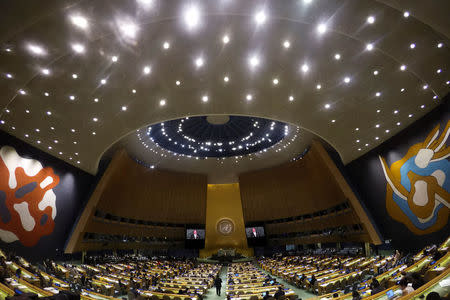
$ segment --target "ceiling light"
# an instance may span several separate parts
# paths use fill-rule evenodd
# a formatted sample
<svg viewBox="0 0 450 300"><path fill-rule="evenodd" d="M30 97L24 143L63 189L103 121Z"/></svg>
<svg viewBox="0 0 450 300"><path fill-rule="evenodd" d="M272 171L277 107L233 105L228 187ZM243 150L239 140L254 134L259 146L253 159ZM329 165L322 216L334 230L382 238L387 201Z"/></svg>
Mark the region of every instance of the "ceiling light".
<svg viewBox="0 0 450 300"><path fill-rule="evenodd" d="M437 74L438 72L438 74L442 72L441 68L440 70L439 68L436 72Z"/></svg>
<svg viewBox="0 0 450 300"><path fill-rule="evenodd" d="M48 97L50 94L48 92L44 92L44 96Z"/></svg>
<svg viewBox="0 0 450 300"><path fill-rule="evenodd" d="M371 51L373 50L373 45L374 44L370 43L366 45L366 50Z"/></svg>
<svg viewBox="0 0 450 300"><path fill-rule="evenodd" d="M170 48L170 43L166 41L166 42L163 43L163 49L167 50L168 49Z"/></svg>
<svg viewBox="0 0 450 300"><path fill-rule="evenodd" d="M37 143L40 144L42 142L39 140L37 140Z"/></svg>
<svg viewBox="0 0 450 300"><path fill-rule="evenodd" d="M367 142L365 145L366 147L370 145L368 144Z"/></svg>
<svg viewBox="0 0 450 300"><path fill-rule="evenodd" d="M47 111L46 113L47 115L51 115L52 114L51 111Z"/></svg>
<svg viewBox="0 0 450 300"><path fill-rule="evenodd" d="M26 109L25 111L28 115L30 112L30 110Z"/></svg>
<svg viewBox="0 0 450 300"><path fill-rule="evenodd" d="M372 24L375 22L375 17L371 16L370 15L367 19L367 23Z"/></svg>
<svg viewBox="0 0 450 300"><path fill-rule="evenodd" d="M73 75L72 73L72 78L75 79L79 78L78 77L78 75L74 73Z"/></svg>
<svg viewBox="0 0 450 300"><path fill-rule="evenodd" d="M359 143L360 141L361 140L357 139L356 142Z"/></svg>
<svg viewBox="0 0 450 300"><path fill-rule="evenodd" d="M380 137L375 137L375 140L378 140L379 138Z"/></svg>
<svg viewBox="0 0 450 300"><path fill-rule="evenodd" d="M358 151L361 151L361 148L358 148Z"/></svg>
<svg viewBox="0 0 450 300"><path fill-rule="evenodd" d="M227 76L225 76L223 80L226 82L228 82L229 81L229 77Z"/></svg>
<svg viewBox="0 0 450 300"><path fill-rule="evenodd" d="M378 128L381 126L378 124L376 124L375 127Z"/></svg>
<svg viewBox="0 0 450 300"><path fill-rule="evenodd" d="M313 1L311 0L303 0L303 3L308 4L309 4Z"/></svg>
<svg viewBox="0 0 450 300"><path fill-rule="evenodd" d="M323 34L327 31L327 27L326 24L322 23L317 26L317 31L319 34Z"/></svg>
<svg viewBox="0 0 450 300"><path fill-rule="evenodd" d="M10 110L9 109L5 109L6 114L7 113L10 113Z"/></svg>
<svg viewBox="0 0 450 300"><path fill-rule="evenodd" d="M59 155L62 155L63 153L64 152L59 152Z"/></svg>
<svg viewBox="0 0 450 300"><path fill-rule="evenodd" d="M407 18L411 15L410 14L408 11L405 11L403 14L404 17Z"/></svg>
<svg viewBox="0 0 450 300"><path fill-rule="evenodd" d="M99 101L99 99L98 98L94 98L94 102L98 103Z"/></svg>
<svg viewBox="0 0 450 300"><path fill-rule="evenodd" d="M77 43L73 44L72 43L72 47L73 51L79 54L83 53L85 52L85 48L84 45Z"/></svg>
<svg viewBox="0 0 450 300"><path fill-rule="evenodd" d="M202 57L198 57L195 61L195 64L197 68L199 68L203 66L204 65L204 61Z"/></svg>
<svg viewBox="0 0 450 300"><path fill-rule="evenodd" d="M398 114L399 111L398 110L394 110L393 114L394 112L394 114Z"/></svg>
<svg viewBox="0 0 450 300"><path fill-rule="evenodd" d="M54 143L58 143L58 140L54 140Z"/></svg>
<svg viewBox="0 0 450 300"><path fill-rule="evenodd" d="M56 129L52 126L52 127L49 128L52 130Z"/></svg>
<svg viewBox="0 0 450 300"><path fill-rule="evenodd" d="M26 95L26 92L24 90L20 89L19 92L21 95Z"/></svg>
<svg viewBox="0 0 450 300"><path fill-rule="evenodd" d="M399 91L404 92L405 90L405 88L403 88Z"/></svg>
<svg viewBox="0 0 450 300"><path fill-rule="evenodd" d="M145 66L143 69L143 73L147 75L148 73L149 75L151 71L151 67L149 66Z"/></svg>
<svg viewBox="0 0 450 300"><path fill-rule="evenodd" d="M359 128L355 128L355 131L359 131Z"/></svg>
<svg viewBox="0 0 450 300"><path fill-rule="evenodd" d="M375 112L380 113L382 111L379 109Z"/></svg>
<svg viewBox="0 0 450 300"><path fill-rule="evenodd" d="M334 119L330 121L333 123L335 123L337 121Z"/></svg>
<svg viewBox="0 0 450 300"><path fill-rule="evenodd" d="M42 74L47 75L51 74L50 73L50 70L45 68L41 70Z"/></svg>
<svg viewBox="0 0 450 300"><path fill-rule="evenodd" d="M35 55L42 56L47 54L45 50L41 46L34 44L28 44L27 47L30 52Z"/></svg>
<svg viewBox="0 0 450 300"><path fill-rule="evenodd" d="M289 101L291 101L291 103L294 99L295 98L291 95L290 97L289 95Z"/></svg>
<svg viewBox="0 0 450 300"><path fill-rule="evenodd" d="M349 83L351 81L350 77L345 77L344 80L345 83Z"/></svg>
<svg viewBox="0 0 450 300"><path fill-rule="evenodd" d="M76 130L74 129L70 129L72 130L70 131L74 133Z"/></svg>
<svg viewBox="0 0 450 300"><path fill-rule="evenodd" d="M308 64L304 63L301 67L302 72L304 73L308 72L309 68Z"/></svg>
<svg viewBox="0 0 450 300"><path fill-rule="evenodd" d="M127 109L127 106L122 106L121 110L124 111L128 110Z"/></svg>
<svg viewBox="0 0 450 300"><path fill-rule="evenodd" d="M388 133L391 131L388 129L386 129L385 132Z"/></svg>
<svg viewBox="0 0 450 300"><path fill-rule="evenodd" d="M251 56L249 59L249 63L251 67L255 67L259 65L259 58L255 55Z"/></svg>
<svg viewBox="0 0 450 300"><path fill-rule="evenodd" d="M273 84L276 85L278 85L279 81L277 78L274 78L273 80Z"/></svg>
<svg viewBox="0 0 450 300"><path fill-rule="evenodd" d="M415 43L411 43L410 46L411 49L414 49L416 47Z"/></svg>
<svg viewBox="0 0 450 300"><path fill-rule="evenodd" d="M409 118L413 117L413 114L409 114L408 116Z"/></svg>
<svg viewBox="0 0 450 300"><path fill-rule="evenodd" d="M13 78L12 74L8 73L6 73L5 76L10 79Z"/></svg>
<svg viewBox="0 0 450 300"><path fill-rule="evenodd" d="M380 97L381 95L381 93L380 92L376 92L375 95L376 97Z"/></svg>
<svg viewBox="0 0 450 300"><path fill-rule="evenodd" d="M23 135L28 138L30 136L27 134Z"/></svg>
<svg viewBox="0 0 450 300"><path fill-rule="evenodd" d="M178 80L176 82L177 87L178 86L182 83Z"/></svg>
<svg viewBox="0 0 450 300"><path fill-rule="evenodd" d="M92 132L92 135L96 135L96 132Z"/></svg>
<svg viewBox="0 0 450 300"><path fill-rule="evenodd" d="M135 94L136 92L135 88L134 90L133 88L132 93Z"/></svg>
<svg viewBox="0 0 450 300"><path fill-rule="evenodd" d="M192 29L198 26L200 22L200 12L198 7L194 5L190 5L184 12L183 15L183 17L185 24L189 27L187 28Z"/></svg>
<svg viewBox="0 0 450 300"><path fill-rule="evenodd" d="M103 85L105 85L107 82L107 80L105 79L101 79L100 83Z"/></svg>
<svg viewBox="0 0 450 300"><path fill-rule="evenodd" d="M330 104L326 104L323 106L327 109L331 108L330 107Z"/></svg>
<svg viewBox="0 0 450 300"><path fill-rule="evenodd" d="M207 95L203 95L202 97L202 101L204 102L208 102L208 96Z"/></svg>
<svg viewBox="0 0 450 300"><path fill-rule="evenodd" d="M372 73L376 76L380 73L378 72L380 71L376 70Z"/></svg>
<svg viewBox="0 0 450 300"><path fill-rule="evenodd" d="M160 105L161 106L167 105L166 104L166 100L165 99L161 99L159 103Z"/></svg>
<svg viewBox="0 0 450 300"><path fill-rule="evenodd" d="M334 56L335 60L340 60L341 56L339 53L336 53Z"/></svg>
<svg viewBox="0 0 450 300"><path fill-rule="evenodd" d="M321 84L317 84L316 87L317 90L320 90L322 88Z"/></svg>
<svg viewBox="0 0 450 300"><path fill-rule="evenodd" d="M422 89L423 87L423 91L424 90L428 89L428 85L426 84L424 85L423 85Z"/></svg>
<svg viewBox="0 0 450 300"><path fill-rule="evenodd" d="M396 125L399 126L402 124L399 122L397 122Z"/></svg>
<svg viewBox="0 0 450 300"><path fill-rule="evenodd" d="M290 42L287 40L286 39L283 43L283 47L287 49L288 48L290 48Z"/></svg>
<svg viewBox="0 0 450 300"><path fill-rule="evenodd" d="M118 57L116 56L112 56L111 58L112 62L117 62L118 61Z"/></svg>
<svg viewBox="0 0 450 300"><path fill-rule="evenodd" d="M401 71L405 71L407 67L405 66L407 65L401 65L400 68Z"/></svg>
<svg viewBox="0 0 450 300"><path fill-rule="evenodd" d="M229 43L230 40L228 35L224 35L222 39L223 43L225 44Z"/></svg>
<svg viewBox="0 0 450 300"><path fill-rule="evenodd" d="M69 99L73 101L74 99L75 101L75 96L74 95L70 95L69 98Z"/></svg>
<svg viewBox="0 0 450 300"><path fill-rule="evenodd" d="M439 48L442 48L443 47L443 43L441 42L437 44L438 49Z"/></svg>
<svg viewBox="0 0 450 300"><path fill-rule="evenodd" d="M87 29L89 24L88 23L87 19L82 16L78 15L74 15L70 17L72 24L82 29Z"/></svg>
<svg viewBox="0 0 450 300"><path fill-rule="evenodd" d="M246 100L249 101L250 101L254 98L253 97L251 94L247 94L246 96Z"/></svg>
<svg viewBox="0 0 450 300"><path fill-rule="evenodd" d="M131 39L135 39L138 31L139 29L137 25L133 22L129 20L120 20L117 22L119 30L124 37L124 38Z"/></svg>
<svg viewBox="0 0 450 300"><path fill-rule="evenodd" d="M92 120L95 122L99 121L98 120L98 118L94 117Z"/></svg>
<svg viewBox="0 0 450 300"><path fill-rule="evenodd" d="M260 11L255 14L254 19L257 25L261 25L262 24L266 21L266 16L264 12L265 11Z"/></svg>
<svg viewBox="0 0 450 300"><path fill-rule="evenodd" d="M433 97L434 100L438 99L438 97L439 96L435 95Z"/></svg>
<svg viewBox="0 0 450 300"><path fill-rule="evenodd" d="M37 127L35 130L36 132L40 132L40 131Z"/></svg>
<svg viewBox="0 0 450 300"><path fill-rule="evenodd" d="M1 125L2 124L5 124L5 121L4 120L0 120Z"/></svg>

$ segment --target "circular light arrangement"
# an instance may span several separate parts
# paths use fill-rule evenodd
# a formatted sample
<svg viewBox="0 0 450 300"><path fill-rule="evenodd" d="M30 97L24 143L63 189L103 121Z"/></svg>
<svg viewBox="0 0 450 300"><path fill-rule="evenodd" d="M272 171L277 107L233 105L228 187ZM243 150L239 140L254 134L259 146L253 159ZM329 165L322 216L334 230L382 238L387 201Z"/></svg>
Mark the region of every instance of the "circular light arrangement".
<svg viewBox="0 0 450 300"><path fill-rule="evenodd" d="M215 157L220 158L240 156L262 151L280 142L289 133L289 126L284 123L267 119L253 117L239 116L219 116L222 122L214 122L216 116L202 116L200 117L189 117L168 121L151 126L146 129L145 135L138 132L138 136L142 143L148 145L149 142L153 142L160 147L176 155L180 155L201 158Z"/></svg>

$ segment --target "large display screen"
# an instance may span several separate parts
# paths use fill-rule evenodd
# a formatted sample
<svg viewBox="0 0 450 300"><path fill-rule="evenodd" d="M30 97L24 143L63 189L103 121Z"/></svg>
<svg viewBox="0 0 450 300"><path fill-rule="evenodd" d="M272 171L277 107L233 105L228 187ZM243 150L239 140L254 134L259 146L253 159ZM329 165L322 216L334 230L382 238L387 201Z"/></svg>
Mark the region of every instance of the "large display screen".
<svg viewBox="0 0 450 300"><path fill-rule="evenodd" d="M255 226L257 227L246 227L246 234L247 238L261 238L265 236L264 227L260 226Z"/></svg>
<svg viewBox="0 0 450 300"><path fill-rule="evenodd" d="M186 232L186 239L191 240L204 240L205 238L205 230L203 229L187 229Z"/></svg>

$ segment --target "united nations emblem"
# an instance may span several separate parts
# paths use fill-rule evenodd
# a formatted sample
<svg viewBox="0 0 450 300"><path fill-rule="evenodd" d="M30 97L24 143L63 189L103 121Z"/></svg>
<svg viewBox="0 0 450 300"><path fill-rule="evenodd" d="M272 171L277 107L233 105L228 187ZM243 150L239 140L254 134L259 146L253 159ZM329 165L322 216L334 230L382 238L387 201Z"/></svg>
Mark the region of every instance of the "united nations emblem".
<svg viewBox="0 0 450 300"><path fill-rule="evenodd" d="M230 219L221 219L217 224L216 228L218 232L224 235L229 235L233 233L234 231L234 224L232 220Z"/></svg>
<svg viewBox="0 0 450 300"><path fill-rule="evenodd" d="M416 234L422 235L431 233L441 229L447 224L450 207L450 177L450 164L447 158L450 156L450 148L445 145L450 132L450 120L444 130L440 136L439 125L434 128L423 143L419 143L410 147L406 155L400 160L393 163L389 168L384 158L379 157L383 171L387 181L386 204L387 211L392 218L406 225L409 230Z"/></svg>

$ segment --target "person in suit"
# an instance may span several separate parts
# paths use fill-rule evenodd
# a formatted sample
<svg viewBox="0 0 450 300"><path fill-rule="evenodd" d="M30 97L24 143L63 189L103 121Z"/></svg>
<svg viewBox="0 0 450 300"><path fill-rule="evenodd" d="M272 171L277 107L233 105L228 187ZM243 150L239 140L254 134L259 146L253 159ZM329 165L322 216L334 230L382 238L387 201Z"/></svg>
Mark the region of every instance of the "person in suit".
<svg viewBox="0 0 450 300"><path fill-rule="evenodd" d="M256 228L252 228L252 235L253 237L257 237L257 233Z"/></svg>
<svg viewBox="0 0 450 300"><path fill-rule="evenodd" d="M217 276L214 281L214 285L216 288L216 292L217 296L220 296L221 294L222 279L218 276Z"/></svg>
<svg viewBox="0 0 450 300"><path fill-rule="evenodd" d="M194 239L198 239L199 237L197 233L197 230L194 230L192 235L191 238Z"/></svg>

